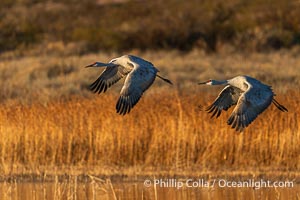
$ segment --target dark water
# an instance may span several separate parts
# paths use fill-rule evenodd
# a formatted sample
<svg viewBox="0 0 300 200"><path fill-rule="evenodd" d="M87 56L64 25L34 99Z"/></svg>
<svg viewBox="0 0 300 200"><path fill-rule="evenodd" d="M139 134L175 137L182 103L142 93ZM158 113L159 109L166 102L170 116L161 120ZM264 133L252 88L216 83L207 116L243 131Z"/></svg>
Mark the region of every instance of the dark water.
<svg viewBox="0 0 300 200"><path fill-rule="evenodd" d="M300 185L294 185L294 187L270 188L264 188L256 189L249 187L242 187L238 188L228 187L197 187L191 187L183 186L179 188L173 187L168 187L157 185L155 186L151 185L146 187L143 182L112 182L109 180L99 180L101 179L83 183L74 181L69 181L39 182L28 182L18 183L17 181L0 183L0 200L55 200L59 199L66 200L82 200L89 199L93 200L134 199L186 199L257 199L280 199L287 200L300 199Z"/></svg>

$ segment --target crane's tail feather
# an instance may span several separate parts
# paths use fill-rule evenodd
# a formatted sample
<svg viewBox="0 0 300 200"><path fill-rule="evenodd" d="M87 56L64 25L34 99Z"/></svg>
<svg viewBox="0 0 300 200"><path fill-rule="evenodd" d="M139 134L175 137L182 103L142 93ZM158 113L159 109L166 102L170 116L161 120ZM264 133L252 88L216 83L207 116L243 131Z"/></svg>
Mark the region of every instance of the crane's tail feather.
<svg viewBox="0 0 300 200"><path fill-rule="evenodd" d="M174 84L168 79L164 78L161 76L157 74L155 75L164 81L172 85Z"/></svg>
<svg viewBox="0 0 300 200"><path fill-rule="evenodd" d="M280 111L284 112L288 112L287 108L286 108L282 105L279 103L278 103L273 97L272 102Z"/></svg>

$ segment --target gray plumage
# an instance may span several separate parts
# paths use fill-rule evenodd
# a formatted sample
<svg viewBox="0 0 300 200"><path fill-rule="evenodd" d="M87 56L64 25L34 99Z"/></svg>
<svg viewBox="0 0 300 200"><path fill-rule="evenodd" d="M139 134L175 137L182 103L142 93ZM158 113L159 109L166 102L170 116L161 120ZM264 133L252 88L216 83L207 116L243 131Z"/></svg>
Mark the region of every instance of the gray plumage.
<svg viewBox="0 0 300 200"><path fill-rule="evenodd" d="M205 110L212 114L211 118L215 116L218 118L223 110L227 110L230 106L236 105L234 109L227 122L227 124L238 131L241 131L254 121L260 113L261 113L272 103L280 110L284 112L288 111L285 107L277 102L274 98L275 95L272 90L270 86L266 85L255 79L251 77L247 76L238 76L231 79L222 81L210 80L198 84L217 85L227 85L220 93L213 103Z"/></svg>
<svg viewBox="0 0 300 200"><path fill-rule="evenodd" d="M155 68L153 64L141 58L135 56L129 55L125 55L120 57L113 59L108 63L104 63L96 62L85 67L105 67L104 71L100 75L97 80L90 85L90 89L96 93L104 93L111 86L122 78L127 76L123 86L120 93L120 96L116 105L117 113L125 115L127 113L135 106L141 97L144 92L152 85L156 77L156 76L170 84L172 84L170 80L164 78L158 75L159 69Z"/></svg>

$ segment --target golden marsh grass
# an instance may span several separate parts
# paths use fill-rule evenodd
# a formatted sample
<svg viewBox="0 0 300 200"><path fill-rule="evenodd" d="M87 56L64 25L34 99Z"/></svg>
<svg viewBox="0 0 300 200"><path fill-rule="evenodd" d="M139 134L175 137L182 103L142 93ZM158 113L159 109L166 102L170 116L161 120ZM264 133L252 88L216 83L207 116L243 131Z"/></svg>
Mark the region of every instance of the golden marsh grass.
<svg viewBox="0 0 300 200"><path fill-rule="evenodd" d="M140 182L147 178L178 178L201 177L206 179L217 178L230 178L236 180L252 179L291 180L299 184L300 154L299 109L300 63L298 58L299 49L266 54L221 53L209 55L197 50L184 55L177 51L165 52L129 52L151 61L160 69L161 74L174 81L174 86L170 86L157 79L153 85L145 94L129 115L121 116L115 113L115 106L122 83L118 83L104 94L98 95L88 91L88 85L100 74L99 70L82 68L95 60L105 61L117 56L116 54L91 54L82 56L63 54L66 47L54 43L55 53L29 51L27 56L18 56L9 53L0 55L1 96L0 115L0 199L80 199L120 199L124 198L143 199L166 199L164 195L168 194L177 198L221 198L225 196L238 198L263 196L267 199L299 199L299 189L265 189L261 190L245 189L224 189L216 188L212 190L183 189L179 191L165 188L145 188ZM226 123L232 109L224 113L217 119L210 119L210 115L198 108L199 105L206 106L213 101L222 87L198 86L197 82L209 79L226 79L240 74L247 74L257 78L267 84L272 85L278 101L288 108L289 113L282 113L272 105L263 113L242 133L235 132ZM134 182L122 185L126 180ZM25 189L31 192L23 196ZM98 178L106 180L99 183Z"/></svg>
<svg viewBox="0 0 300 200"><path fill-rule="evenodd" d="M298 94L295 90L288 93L296 98L283 99L279 94L278 99L289 109L289 113L282 113L273 106L262 114L242 133L237 133L226 124L230 112L224 112L217 120L209 119L210 115L200 110L197 105L207 105L206 99L213 100L212 96L202 92L188 93L180 93L176 91L159 90L148 95L145 95L129 115L120 116L115 113L116 96L107 94L92 99L76 98L67 102L54 102L44 105L40 104L26 105L2 105L0 109L1 128L0 153L2 174L7 174L23 172L35 172L52 169L59 166L82 167L86 170L103 167L103 174L119 173L117 169L136 167L145 170L154 169L163 170L190 169L194 168L200 170L246 170L257 169L288 170L295 171L299 170L300 161L299 152L299 109Z"/></svg>

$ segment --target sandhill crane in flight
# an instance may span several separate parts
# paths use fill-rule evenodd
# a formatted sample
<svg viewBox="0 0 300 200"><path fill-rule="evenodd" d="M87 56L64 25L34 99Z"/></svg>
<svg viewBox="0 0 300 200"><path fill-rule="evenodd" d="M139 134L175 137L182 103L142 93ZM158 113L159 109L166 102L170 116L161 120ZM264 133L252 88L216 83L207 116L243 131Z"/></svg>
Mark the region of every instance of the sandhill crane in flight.
<svg viewBox="0 0 300 200"><path fill-rule="evenodd" d="M227 85L219 94L213 103L208 107L205 110L212 114L211 119L216 115L217 119L220 115L222 110L227 111L230 106L237 105L234 109L227 122L227 124L236 129L236 131L241 131L248 126L251 122L255 120L260 113L261 113L272 103L281 111L286 112L288 111L285 107L277 102L274 98L275 95L272 90L270 86L266 85L255 79L251 77L247 76L238 76L228 80L219 81L215 80L208 80L208 81L199 83L199 84L214 85Z"/></svg>
<svg viewBox="0 0 300 200"><path fill-rule="evenodd" d="M85 67L105 67L104 71L101 74L96 81L95 81L90 85L90 89L96 93L106 92L107 89L122 78L127 75L126 79L120 93L120 96L116 105L117 113L125 115L127 113L134 107L141 97L144 91L146 91L152 84L155 80L156 76L168 83L172 85L171 81L158 75L159 69L155 68L153 64L143 59L136 56L130 55L126 55L113 59L108 63L96 62Z"/></svg>

